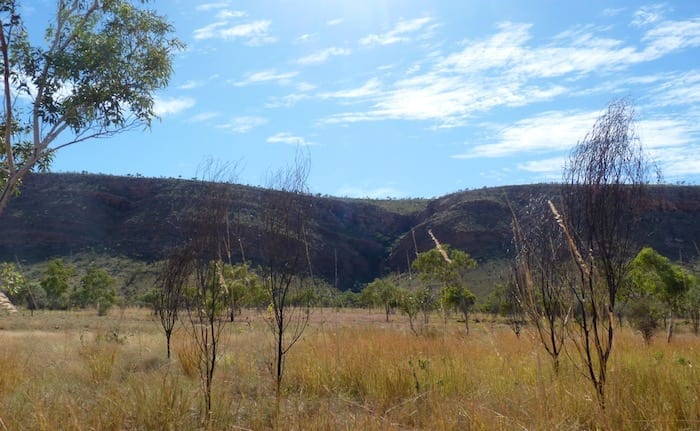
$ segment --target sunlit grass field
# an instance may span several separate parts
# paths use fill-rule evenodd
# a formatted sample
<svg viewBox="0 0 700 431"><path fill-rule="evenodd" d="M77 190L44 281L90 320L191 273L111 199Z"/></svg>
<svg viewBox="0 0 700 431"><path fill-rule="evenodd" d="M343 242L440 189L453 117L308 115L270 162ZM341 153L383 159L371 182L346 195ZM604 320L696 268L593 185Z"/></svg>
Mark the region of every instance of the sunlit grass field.
<svg viewBox="0 0 700 431"><path fill-rule="evenodd" d="M273 338L262 314L250 310L226 326L214 380L214 407L208 424L203 421L200 385L186 326L181 326L174 335L172 361L166 359L165 340L158 321L147 309L112 310L106 317L97 317L95 311L19 313L0 317L0 430L178 430L201 429L226 430L254 429L325 430L509 430L524 429L689 430L700 429L700 338L680 328L669 345L660 333L648 346L628 326L618 330L610 366L606 408L600 409L591 386L576 364L576 357L564 357L558 374L554 373L550 359L527 327L518 338L506 324L480 315L467 337L461 323L434 315L418 336L413 335L404 316L393 315L387 324L381 311L315 309L303 338L289 351L280 402L277 406L271 367L273 360Z"/></svg>

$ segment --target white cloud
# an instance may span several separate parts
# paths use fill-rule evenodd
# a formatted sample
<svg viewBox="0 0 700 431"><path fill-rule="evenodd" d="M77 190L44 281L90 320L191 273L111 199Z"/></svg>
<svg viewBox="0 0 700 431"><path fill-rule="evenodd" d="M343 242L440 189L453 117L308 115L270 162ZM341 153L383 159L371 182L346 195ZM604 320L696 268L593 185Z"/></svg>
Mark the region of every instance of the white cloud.
<svg viewBox="0 0 700 431"><path fill-rule="evenodd" d="M314 143L305 140L305 138L298 136L285 132L281 132L267 138L267 143L275 144L279 143L281 144L301 146L307 146L314 145Z"/></svg>
<svg viewBox="0 0 700 431"><path fill-rule="evenodd" d="M604 16L609 17L613 17L617 16L625 10L624 8L605 8L607 9L603 9L602 14Z"/></svg>
<svg viewBox="0 0 700 431"><path fill-rule="evenodd" d="M700 118L670 118L659 117L637 121L636 132L644 148L652 150L666 151L671 147L684 147L695 144L700 136L700 126L697 122Z"/></svg>
<svg viewBox="0 0 700 431"><path fill-rule="evenodd" d="M291 72L279 73L274 69L270 69L262 71L248 74L244 79L235 83L236 86L245 86L265 82L275 81L281 84L286 84L292 78L299 74L296 72Z"/></svg>
<svg viewBox="0 0 700 431"><path fill-rule="evenodd" d="M332 56L346 56L351 54L351 51L349 49L334 47L328 48L298 59L297 63L304 65L309 65L320 64L324 63Z"/></svg>
<svg viewBox="0 0 700 431"><path fill-rule="evenodd" d="M371 34L361 39L360 42L363 45L388 45L412 40L409 34L417 32L422 29L434 19L427 17L426 17L409 20L401 20L388 32L381 34Z"/></svg>
<svg viewBox="0 0 700 431"><path fill-rule="evenodd" d="M681 21L657 21L647 28L639 45L607 37L608 28L589 26L574 27L551 38L549 42L534 44L531 37L532 24L506 22L500 23L494 33L483 38L464 41L459 49L440 56L427 57L420 70L410 67L400 80L372 86L371 91L357 91L325 93L320 97L346 97L367 105L362 111L337 113L321 120L320 123L346 123L392 119L414 120L435 122L437 128L462 126L470 118L498 107L518 107L551 100L565 95L580 96L592 89L580 86L584 79L593 76L606 76L624 71L637 64L652 61L671 53L700 45L700 18ZM603 91L615 94L620 88L614 82L624 85L643 85L630 79L606 80L608 87ZM427 23L398 26L402 30L419 28ZM373 38L377 42L400 37L393 33L389 39ZM694 100L697 91L694 86L690 97Z"/></svg>
<svg viewBox="0 0 700 431"><path fill-rule="evenodd" d="M158 117L163 117L179 113L188 109L194 106L196 102L193 98L186 97L184 98L169 98L165 99L159 98L155 98L154 111Z"/></svg>
<svg viewBox="0 0 700 431"><path fill-rule="evenodd" d="M217 112L203 112L198 114L197 114L189 118L188 119L187 121L191 123L197 123L206 122L210 120L214 119L220 116L221 114Z"/></svg>
<svg viewBox="0 0 700 431"><path fill-rule="evenodd" d="M265 105L266 108L287 108L291 107L303 100L311 98L309 95L302 93L294 93L282 97L272 98Z"/></svg>
<svg viewBox="0 0 700 431"><path fill-rule="evenodd" d="M601 112L561 112L553 111L544 113L534 117L521 120L496 132L498 136L495 143L474 145L467 152L452 156L452 158L463 159L486 157L504 157L527 153L543 153L568 150L572 148L581 140L594 124Z"/></svg>
<svg viewBox="0 0 700 431"><path fill-rule="evenodd" d="M317 86L306 82L301 82L296 85L297 93L293 93L282 97L272 97L265 105L266 108L288 108L303 100L312 98L312 96L308 93L317 88Z"/></svg>
<svg viewBox="0 0 700 431"><path fill-rule="evenodd" d="M218 9L223 9L229 6L229 2L209 2L211 3L206 3L195 6L195 10L200 11L206 11Z"/></svg>
<svg viewBox="0 0 700 431"><path fill-rule="evenodd" d="M652 92L655 104L659 106L686 105L695 105L700 104L700 70L692 70L687 72L675 74L661 78L656 82L662 81Z"/></svg>
<svg viewBox="0 0 700 431"><path fill-rule="evenodd" d="M204 82L200 81L190 80L182 84L176 88L183 90L189 90L197 88L202 86Z"/></svg>
<svg viewBox="0 0 700 431"><path fill-rule="evenodd" d="M327 21L326 24L329 26L335 26L340 24L344 22L344 19L342 18L335 18L337 19L332 19Z"/></svg>
<svg viewBox="0 0 700 431"><path fill-rule="evenodd" d="M235 10L222 10L217 14L217 18L222 19L228 19L239 18L247 16L246 12Z"/></svg>
<svg viewBox="0 0 700 431"><path fill-rule="evenodd" d="M524 171L541 175L543 177L552 179L561 177L562 171L567 159L564 157L555 157L546 159L523 162L517 164L517 169Z"/></svg>
<svg viewBox="0 0 700 431"><path fill-rule="evenodd" d="M310 34L306 33L308 34L303 34L296 39L297 42L301 42L302 43L307 42L318 39L318 34L315 33L311 34Z"/></svg>
<svg viewBox="0 0 700 431"><path fill-rule="evenodd" d="M309 83L307 82L302 82L296 85L296 87L298 91L302 92L306 92L311 91L317 88L317 86Z"/></svg>
<svg viewBox="0 0 700 431"><path fill-rule="evenodd" d="M346 90L341 90L333 92L322 93L320 97L324 99L349 99L366 98L378 94L382 83L376 78L372 78L360 87Z"/></svg>
<svg viewBox="0 0 700 431"><path fill-rule="evenodd" d="M218 125L217 128L223 129L231 131L235 133L246 133L255 128L263 125L268 123L268 120L266 118L253 116L234 117L230 122L223 124Z"/></svg>
<svg viewBox="0 0 700 431"><path fill-rule="evenodd" d="M194 38L198 40L202 40L215 38L227 40L245 39L247 45L255 46L275 42L277 39L269 35L269 28L272 22L268 20L260 20L239 24L232 24L226 20L222 20L198 29L194 30Z"/></svg>
<svg viewBox="0 0 700 431"><path fill-rule="evenodd" d="M663 4L656 4L652 5L643 6L634 12L633 20L632 21L632 25L640 27L647 25L652 24L659 21L663 18L663 14L665 7Z"/></svg>
<svg viewBox="0 0 700 431"><path fill-rule="evenodd" d="M656 59L673 52L692 47L696 47L700 46L700 17L688 20L682 21L664 21L647 31L647 32L641 40L648 43L641 56L643 60L648 61Z"/></svg>

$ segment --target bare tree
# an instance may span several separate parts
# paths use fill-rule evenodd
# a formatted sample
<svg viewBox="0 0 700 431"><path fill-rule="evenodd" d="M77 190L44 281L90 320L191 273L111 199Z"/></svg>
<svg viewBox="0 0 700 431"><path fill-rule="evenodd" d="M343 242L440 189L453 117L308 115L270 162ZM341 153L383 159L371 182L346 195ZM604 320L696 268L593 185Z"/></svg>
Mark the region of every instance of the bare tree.
<svg viewBox="0 0 700 431"><path fill-rule="evenodd" d="M572 259L576 266L576 277L572 279L571 286L575 313L571 333L573 343L581 358L585 373L594 386L601 406L605 407L605 386L607 379L607 364L612 350L615 328L615 309L618 293L628 270L628 264L635 252L631 234L641 210L646 186L649 182L649 167L634 129L634 109L628 99L612 101L606 111L596 122L592 129L574 149L564 172L565 182L560 213L554 203L550 202L552 211L566 236Z"/></svg>
<svg viewBox="0 0 700 431"><path fill-rule="evenodd" d="M192 270L191 268L192 260L187 248L183 248L172 253L162 265L155 290L154 305L155 311L159 318L165 334L166 340L167 359L171 359L171 337L179 317L180 308L182 305L184 291Z"/></svg>
<svg viewBox="0 0 700 431"><path fill-rule="evenodd" d="M273 372L278 399L279 398L286 354L300 338L309 321L310 304L298 303L291 300L300 290L305 288L302 275L307 274L313 279L309 247L308 226L312 202L306 193L309 164L308 158L298 155L293 165L279 170L270 176L268 183L270 190L265 195L263 206L261 236L262 257L261 276L263 285L269 297L271 308L270 327L275 337L275 360Z"/></svg>
<svg viewBox="0 0 700 431"><path fill-rule="evenodd" d="M567 256L567 251L563 233L557 224L545 200L535 198L525 207L523 217L518 217L513 206L509 203L512 215L512 223L516 253L513 269L514 295L518 305L536 330L541 343L552 359L555 372L559 370L559 357L563 350L566 336L566 327L572 309L567 279L571 269Z"/></svg>
<svg viewBox="0 0 700 431"><path fill-rule="evenodd" d="M206 161L200 169L201 187L191 195L178 223L185 238L184 255L189 261L181 262L188 271L188 278L191 284L185 296L187 313L190 324L190 331L198 355L197 362L204 398L207 421L211 414L213 378L220 347L219 340L227 319L227 313L229 302L230 281L225 278L225 265L230 265L233 240L230 218L233 203L232 178L235 165Z"/></svg>

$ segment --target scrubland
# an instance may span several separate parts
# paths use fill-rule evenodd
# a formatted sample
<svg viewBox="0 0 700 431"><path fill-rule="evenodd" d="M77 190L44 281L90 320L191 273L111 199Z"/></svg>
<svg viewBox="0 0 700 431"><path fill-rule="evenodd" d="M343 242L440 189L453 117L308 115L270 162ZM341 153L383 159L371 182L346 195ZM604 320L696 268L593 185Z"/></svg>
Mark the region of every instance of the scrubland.
<svg viewBox="0 0 700 431"><path fill-rule="evenodd" d="M610 364L605 408L600 407L592 390L571 350L563 356L559 371L555 373L550 359L528 327L517 338L507 325L489 316L479 316L467 336L460 321L444 321L437 313L416 337L403 316L394 315L387 324L381 311L316 309L302 338L288 353L281 398L277 399L272 375L273 341L263 313L247 312L226 326L214 379L214 404L208 421L203 419L201 395L193 347L184 324L174 334L172 360L166 360L165 341L158 322L147 309L112 310L109 316L99 318L94 311L22 313L0 317L0 430L238 430L242 429L327 430L467 430L564 429L657 430L700 429L700 339L682 327L669 345L661 334L648 345L627 325L618 330Z"/></svg>

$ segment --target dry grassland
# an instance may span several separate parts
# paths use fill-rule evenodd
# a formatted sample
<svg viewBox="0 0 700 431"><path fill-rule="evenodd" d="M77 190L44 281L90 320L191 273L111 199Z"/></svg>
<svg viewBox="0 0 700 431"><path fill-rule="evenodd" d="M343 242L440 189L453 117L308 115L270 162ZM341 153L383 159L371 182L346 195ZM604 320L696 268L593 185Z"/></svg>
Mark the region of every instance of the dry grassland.
<svg viewBox="0 0 700 431"><path fill-rule="evenodd" d="M619 330L611 361L606 410L601 410L584 375L565 357L558 375L553 372L549 358L531 333L525 330L518 339L505 325L483 319L467 337L458 321L445 323L436 315L418 338L410 332L405 318L396 314L387 324L381 311L351 310L316 310L302 339L289 353L283 385L283 398L278 410L270 368L273 360L272 337L262 315L249 311L235 323L227 325L215 377L213 413L209 424L202 424L200 387L186 328L179 328L174 337L174 360L165 359L165 341L158 322L145 310L114 310L107 318L98 318L95 312L45 312L0 316L0 430L187 430L191 429L380 430L539 430L560 429L653 430L700 429L700 338L681 331L669 346L661 335L648 346L627 327Z"/></svg>

